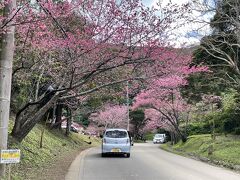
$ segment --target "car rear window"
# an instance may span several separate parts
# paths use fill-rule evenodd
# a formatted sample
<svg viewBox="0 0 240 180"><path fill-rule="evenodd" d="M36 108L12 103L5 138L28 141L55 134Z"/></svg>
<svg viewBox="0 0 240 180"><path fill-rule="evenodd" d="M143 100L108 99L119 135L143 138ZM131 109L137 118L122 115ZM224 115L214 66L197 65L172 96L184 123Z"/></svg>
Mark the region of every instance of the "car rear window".
<svg viewBox="0 0 240 180"><path fill-rule="evenodd" d="M112 131L107 131L105 134L106 137L113 138L123 138L127 137L127 132L125 131L114 130Z"/></svg>

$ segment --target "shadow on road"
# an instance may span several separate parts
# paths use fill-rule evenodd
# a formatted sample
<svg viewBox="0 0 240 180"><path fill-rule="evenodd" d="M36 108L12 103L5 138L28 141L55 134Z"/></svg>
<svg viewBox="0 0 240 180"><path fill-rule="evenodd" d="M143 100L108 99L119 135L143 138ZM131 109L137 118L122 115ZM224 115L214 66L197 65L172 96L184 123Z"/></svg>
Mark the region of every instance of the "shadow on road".
<svg viewBox="0 0 240 180"><path fill-rule="evenodd" d="M95 158L93 159L98 158L125 158L127 157L123 154L106 154L105 157L102 157L101 153L96 153L95 155L95 153L88 156L91 158Z"/></svg>
<svg viewBox="0 0 240 180"><path fill-rule="evenodd" d="M122 154L106 154L105 157L102 157L101 154L99 156L102 158L126 158L126 155Z"/></svg>

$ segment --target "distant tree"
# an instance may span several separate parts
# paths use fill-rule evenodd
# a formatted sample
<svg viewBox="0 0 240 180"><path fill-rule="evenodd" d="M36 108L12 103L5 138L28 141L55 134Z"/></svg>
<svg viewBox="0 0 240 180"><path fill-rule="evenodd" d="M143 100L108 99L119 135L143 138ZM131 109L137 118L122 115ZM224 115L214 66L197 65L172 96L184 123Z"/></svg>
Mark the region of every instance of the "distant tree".
<svg viewBox="0 0 240 180"><path fill-rule="evenodd" d="M96 113L92 113L89 118L90 120L99 126L103 126L105 129L108 128L126 128L127 126L127 107L122 105L118 105L106 104L103 108Z"/></svg>
<svg viewBox="0 0 240 180"><path fill-rule="evenodd" d="M195 7L200 13L205 14L212 11L214 15L210 22L211 34L206 36L201 39L201 44L195 51L193 55L193 64L196 65L203 64L208 66L212 72L199 75L194 75L189 78L189 85L184 92L186 97L190 97L189 96L198 100L201 98L201 94L214 94L218 95L222 92L229 88L240 89L240 63L239 59L240 55L240 21L239 17L240 11L240 0L212 0L210 1L204 1L204 3L199 1L194 1ZM201 22L206 25L207 22Z"/></svg>
<svg viewBox="0 0 240 180"><path fill-rule="evenodd" d="M140 135L140 130L143 129L146 124L146 120L145 118L144 111L140 109L133 111L130 112L130 122L132 125L132 131L133 133L135 138L138 138Z"/></svg>

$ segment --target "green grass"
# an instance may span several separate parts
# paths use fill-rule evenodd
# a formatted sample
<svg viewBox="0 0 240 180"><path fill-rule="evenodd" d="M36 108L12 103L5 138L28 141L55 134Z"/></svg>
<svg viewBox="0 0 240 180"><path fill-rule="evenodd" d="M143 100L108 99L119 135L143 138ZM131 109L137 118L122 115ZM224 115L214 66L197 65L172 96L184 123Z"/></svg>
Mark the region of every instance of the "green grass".
<svg viewBox="0 0 240 180"><path fill-rule="evenodd" d="M216 140L214 142L212 139L210 135L194 135L189 137L187 142L185 143L180 142L173 146L172 146L168 143L163 145L162 148L169 151L184 155L194 155L194 156L207 158L213 161L213 162L217 162L224 165L229 165L229 167L237 165L240 165L240 136L228 135L227 137L223 135L221 136L216 136ZM212 144L213 148L213 153L209 155L209 148Z"/></svg>
<svg viewBox="0 0 240 180"><path fill-rule="evenodd" d="M40 139L41 133L44 127L43 125L37 124L34 128L24 140L20 143L16 142L10 135L9 138L9 149L21 149L21 162L18 164L11 165L12 167L13 176L12 178L17 180L24 179L35 176L37 170L45 167L53 163L57 159L59 155L72 153L72 152L90 147L90 145L83 141L92 142L91 146L95 146L99 144L100 140L96 138L91 137L91 139L84 135L73 133L71 133L69 137L65 136L61 130L53 130L45 129L43 139L43 146L44 147L40 148ZM13 121L10 121L9 129L11 129L13 125Z"/></svg>

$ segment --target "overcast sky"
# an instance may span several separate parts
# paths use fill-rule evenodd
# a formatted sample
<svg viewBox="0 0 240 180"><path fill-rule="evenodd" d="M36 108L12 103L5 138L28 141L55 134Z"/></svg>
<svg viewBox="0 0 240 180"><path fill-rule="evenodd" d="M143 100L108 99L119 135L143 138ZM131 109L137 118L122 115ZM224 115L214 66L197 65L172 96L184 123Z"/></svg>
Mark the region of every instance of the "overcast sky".
<svg viewBox="0 0 240 180"><path fill-rule="evenodd" d="M179 47L184 45L185 46L190 46L194 44L199 44L201 37L210 33L211 30L210 29L208 25L201 23L186 23L184 26L178 29L176 29L171 37L172 40L173 38L174 44L175 44ZM193 19L199 19L200 21L204 20L205 21L209 21L213 14L210 15L210 14L202 16L202 14L196 11L192 11L194 12L190 14ZM142 0L143 4L149 7L154 6L155 8L158 1L159 3L159 0ZM192 0L171 0L172 3L179 5L179 6L188 2L192 2ZM160 0L161 2L161 6L164 7L171 1L169 0ZM203 0L198 0L198 2L201 2Z"/></svg>

